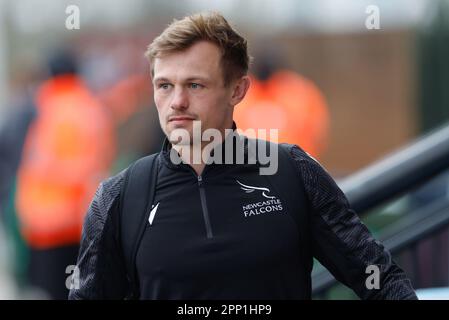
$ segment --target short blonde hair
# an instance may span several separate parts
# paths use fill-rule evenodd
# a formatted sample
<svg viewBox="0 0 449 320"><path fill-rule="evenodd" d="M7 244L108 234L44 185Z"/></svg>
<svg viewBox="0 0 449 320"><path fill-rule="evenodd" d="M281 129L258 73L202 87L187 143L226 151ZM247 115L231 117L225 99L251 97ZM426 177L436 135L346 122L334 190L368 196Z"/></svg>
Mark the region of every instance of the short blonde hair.
<svg viewBox="0 0 449 320"><path fill-rule="evenodd" d="M149 45L145 55L150 60L151 73L154 77L154 71L153 64L155 58L163 56L165 54L186 50L195 43L203 40L211 42L217 45L222 53L221 61L225 85L229 84L230 81L247 74L250 61L247 48L247 41L234 30L222 15L216 12L200 13L185 17L180 20L175 20Z"/></svg>

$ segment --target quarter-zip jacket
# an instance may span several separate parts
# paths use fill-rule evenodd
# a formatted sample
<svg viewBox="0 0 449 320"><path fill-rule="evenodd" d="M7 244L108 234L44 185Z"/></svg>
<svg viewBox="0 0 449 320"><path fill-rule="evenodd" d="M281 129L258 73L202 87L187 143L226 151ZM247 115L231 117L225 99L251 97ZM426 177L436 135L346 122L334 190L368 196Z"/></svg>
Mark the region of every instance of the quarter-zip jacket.
<svg viewBox="0 0 449 320"><path fill-rule="evenodd" d="M153 211L146 226L136 257L137 276L141 299L310 299L310 289L301 276L307 262L301 260L301 243L297 226L282 200L282 195L277 194L270 187L267 176L260 175L258 165L238 164L208 164L199 176L191 167L183 163L176 165L170 160L169 151L170 146L166 141L159 157L159 166ZM417 299L412 286L404 273L392 260L390 253L374 238L349 205L347 199L324 168L298 147L290 145L289 150L297 170L293 173L303 182L310 209L311 250L314 256L342 282L353 289L361 299ZM86 217L77 265L80 269L80 288L70 290L69 299L124 299L127 291L127 278L113 219L117 219L117 208L125 173L123 172L103 182L98 189ZM365 284L367 267L374 264L380 267L380 289L368 289Z"/></svg>

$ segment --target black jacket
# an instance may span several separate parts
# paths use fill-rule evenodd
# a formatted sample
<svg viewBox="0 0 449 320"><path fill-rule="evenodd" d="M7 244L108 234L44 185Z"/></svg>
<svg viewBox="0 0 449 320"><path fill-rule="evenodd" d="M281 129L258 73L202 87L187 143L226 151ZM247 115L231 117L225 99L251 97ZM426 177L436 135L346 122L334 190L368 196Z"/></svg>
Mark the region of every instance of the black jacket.
<svg viewBox="0 0 449 320"><path fill-rule="evenodd" d="M147 225L137 253L136 263L141 299L310 299L310 281L306 282L299 276L305 267L298 253L301 245L295 224L282 204L267 186L266 176L258 174L257 166L212 164L206 166L201 176L197 176L193 169L185 164L174 165L169 158L169 145L166 141L159 157L158 180L154 204L156 208L151 222L145 221ZM340 281L351 288L363 299L417 299L412 286L404 273L392 260L390 253L374 238L349 205L345 196L327 172L317 162L296 146L289 146L289 151L297 170L291 175L298 175L303 182L310 210L311 252ZM91 204L85 220L80 251L77 264L80 269L80 288L70 290L69 299L122 299L127 295L128 283L116 228L120 193L126 170L117 175L101 183ZM374 264L380 267L380 289L367 289L365 283L367 278L366 267Z"/></svg>

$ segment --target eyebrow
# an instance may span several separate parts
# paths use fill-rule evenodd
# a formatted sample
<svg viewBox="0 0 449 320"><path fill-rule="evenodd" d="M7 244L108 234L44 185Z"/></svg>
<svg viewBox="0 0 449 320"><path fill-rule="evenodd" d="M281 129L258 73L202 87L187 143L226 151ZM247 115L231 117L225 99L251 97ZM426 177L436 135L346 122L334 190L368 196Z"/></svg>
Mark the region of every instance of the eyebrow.
<svg viewBox="0 0 449 320"><path fill-rule="evenodd" d="M154 78L153 81L153 83L162 82L168 82L170 81L166 78L160 77L156 78Z"/></svg>
<svg viewBox="0 0 449 320"><path fill-rule="evenodd" d="M193 76L188 78L187 78L182 81L186 82L190 82L192 81L199 80L204 82L208 82L210 81L209 78L204 77L200 76ZM161 82L171 82L168 78L162 77L158 77L153 80L154 83Z"/></svg>

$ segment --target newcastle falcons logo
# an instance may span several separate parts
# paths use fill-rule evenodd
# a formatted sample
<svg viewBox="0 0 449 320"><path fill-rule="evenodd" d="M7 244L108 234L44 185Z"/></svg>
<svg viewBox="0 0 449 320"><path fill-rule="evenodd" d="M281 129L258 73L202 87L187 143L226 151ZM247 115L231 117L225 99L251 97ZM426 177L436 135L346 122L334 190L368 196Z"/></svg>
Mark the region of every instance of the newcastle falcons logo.
<svg viewBox="0 0 449 320"><path fill-rule="evenodd" d="M273 199L276 197L274 196L270 196L266 194L271 192L270 191L268 188L263 187L259 187L249 186L242 183L237 180L236 180L239 185L240 185L242 190L243 190L247 193L251 193L255 191L255 190L262 191L262 195L266 198L269 199Z"/></svg>

